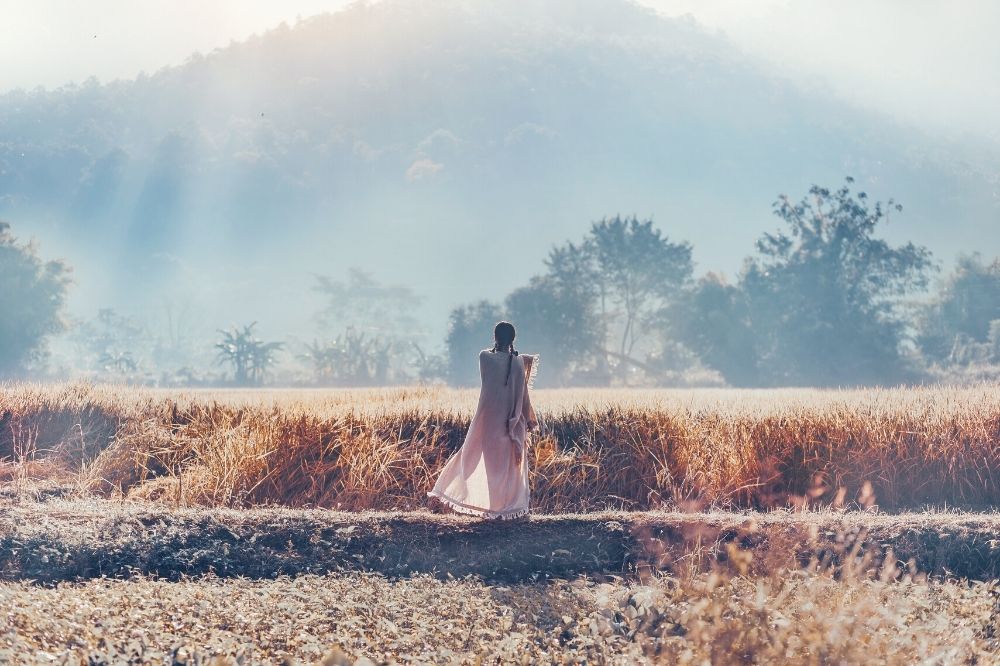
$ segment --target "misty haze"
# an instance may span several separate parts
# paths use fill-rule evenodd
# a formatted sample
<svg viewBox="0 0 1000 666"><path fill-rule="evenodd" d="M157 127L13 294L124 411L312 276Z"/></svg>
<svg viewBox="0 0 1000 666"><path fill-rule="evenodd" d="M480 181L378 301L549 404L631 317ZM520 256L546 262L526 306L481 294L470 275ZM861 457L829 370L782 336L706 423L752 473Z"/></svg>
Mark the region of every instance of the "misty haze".
<svg viewBox="0 0 1000 666"><path fill-rule="evenodd" d="M996 595L1000 566L1000 178L1000 9L991 2L766 0L177 0L170 2L0 0L0 379L0 597L10 609L0 651L2 663L995 663L999 658Z"/></svg>
<svg viewBox="0 0 1000 666"><path fill-rule="evenodd" d="M997 146L933 133L853 105L828 91L798 86L690 17L667 18L635 3L601 2L529 2L514 10L498 2L384 2L301 19L150 74L104 84L92 79L52 89L14 90L0 96L0 215L20 243L35 238L41 258L62 260L71 270L58 332L9 365L30 376L85 377L157 384L224 383L235 378L212 360L220 330L257 323L253 334L284 344L261 380L280 384L353 383L349 370L336 378L316 368L307 345L364 345L390 346L392 372L366 378L363 383L446 379L433 360L448 355L449 312L485 299L497 314L517 315L509 295L547 273L546 261L555 246L586 241L592 224L614 217L648 219L666 240L691 245L686 276L643 307L634 361L646 364L667 355L671 371L618 373L627 385L892 383L921 377L944 360L910 344L919 314L913 309L890 345L902 349L908 371L835 376L744 377L705 358L719 351L678 333L692 318L752 316L703 310L708 304L679 305L707 275L736 288L761 235L782 228L771 207L781 194L802 199L813 184L836 190L848 176L870 203L894 198L904 210L872 233L895 247L910 242L928 250L945 277L961 255L979 251L988 265L1000 242ZM627 318L616 305L602 312L548 294L605 334L587 350L599 355ZM944 296L916 288L892 297L912 303ZM956 329L985 344L989 318L972 331ZM768 351L750 339L741 343L764 364ZM535 329L523 337L558 338L558 332ZM100 360L124 355L131 362L111 368ZM557 381L578 384L568 367ZM379 307L394 311L392 321L380 317Z"/></svg>

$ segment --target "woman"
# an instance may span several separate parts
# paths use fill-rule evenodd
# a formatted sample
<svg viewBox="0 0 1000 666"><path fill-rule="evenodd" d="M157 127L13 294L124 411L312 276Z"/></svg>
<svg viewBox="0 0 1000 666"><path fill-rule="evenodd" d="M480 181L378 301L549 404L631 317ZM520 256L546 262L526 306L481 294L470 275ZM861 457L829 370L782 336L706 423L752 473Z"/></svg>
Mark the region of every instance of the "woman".
<svg viewBox="0 0 1000 666"><path fill-rule="evenodd" d="M537 369L537 357L518 353L514 348L515 328L510 322L500 321L494 329L495 344L492 349L480 351L479 360L482 385L478 405L462 447L447 462L429 496L435 497L457 512L489 518L512 518L528 514L529 496L526 448L527 432L537 427L537 421L529 397L529 389Z"/></svg>

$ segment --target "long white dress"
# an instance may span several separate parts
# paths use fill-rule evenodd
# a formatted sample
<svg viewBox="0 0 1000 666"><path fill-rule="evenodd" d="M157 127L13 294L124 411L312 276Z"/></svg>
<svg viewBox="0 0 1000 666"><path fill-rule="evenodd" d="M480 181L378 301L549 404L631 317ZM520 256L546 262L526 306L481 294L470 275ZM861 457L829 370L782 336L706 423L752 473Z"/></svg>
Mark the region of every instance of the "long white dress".
<svg viewBox="0 0 1000 666"><path fill-rule="evenodd" d="M530 499L526 450L528 431L537 427L537 420L530 401L529 390L537 368L537 356L518 354L511 357L509 353L484 350L479 356L482 385L478 405L462 447L446 463L433 489L428 495L437 498L457 512L490 518L512 518L528 513ZM511 374L507 380L509 361Z"/></svg>

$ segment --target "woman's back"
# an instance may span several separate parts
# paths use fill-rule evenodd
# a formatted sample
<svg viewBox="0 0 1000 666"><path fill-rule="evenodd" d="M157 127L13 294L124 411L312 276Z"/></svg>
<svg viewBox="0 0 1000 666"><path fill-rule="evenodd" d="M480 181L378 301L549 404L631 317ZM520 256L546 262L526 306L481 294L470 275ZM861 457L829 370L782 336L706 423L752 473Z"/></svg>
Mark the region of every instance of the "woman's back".
<svg viewBox="0 0 1000 666"><path fill-rule="evenodd" d="M534 369L534 357L514 352L511 344L506 351L484 350L479 354L481 389L478 405L462 447L447 463L430 495L440 499L457 511L491 517L510 517L527 513L529 500L527 466L525 451L527 431L536 424L528 394L529 378Z"/></svg>
<svg viewBox="0 0 1000 666"><path fill-rule="evenodd" d="M481 379L481 390L476 412L470 428L470 433L474 430L482 437L484 446L510 446L510 427L512 419L516 420L522 412L518 403L523 399L525 383L524 359L519 355L483 350L479 356Z"/></svg>

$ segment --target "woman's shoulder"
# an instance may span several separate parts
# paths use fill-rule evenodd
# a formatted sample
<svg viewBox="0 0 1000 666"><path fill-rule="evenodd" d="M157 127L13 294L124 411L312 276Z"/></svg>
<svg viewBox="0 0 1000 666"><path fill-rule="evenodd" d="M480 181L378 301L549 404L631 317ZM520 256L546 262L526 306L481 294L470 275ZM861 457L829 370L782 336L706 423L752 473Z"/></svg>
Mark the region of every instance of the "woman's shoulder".
<svg viewBox="0 0 1000 666"><path fill-rule="evenodd" d="M491 349L482 349L479 354L480 359L488 357L497 357L502 356L506 358L507 354L506 352L497 352ZM532 354L526 354L519 352L514 352L514 358L518 359L530 361L533 360L536 355Z"/></svg>

